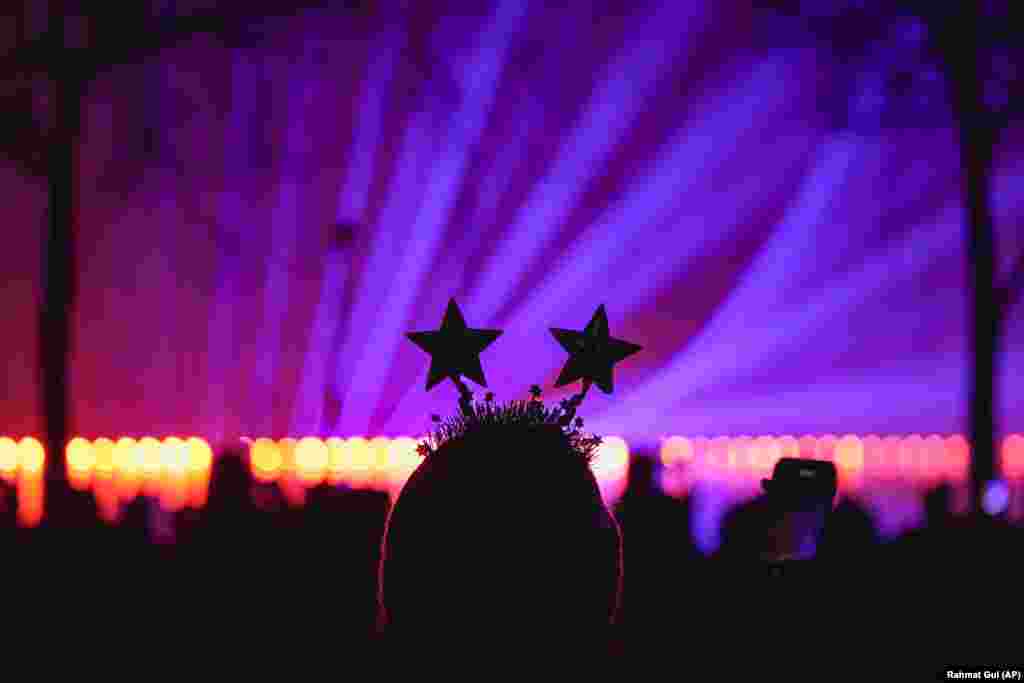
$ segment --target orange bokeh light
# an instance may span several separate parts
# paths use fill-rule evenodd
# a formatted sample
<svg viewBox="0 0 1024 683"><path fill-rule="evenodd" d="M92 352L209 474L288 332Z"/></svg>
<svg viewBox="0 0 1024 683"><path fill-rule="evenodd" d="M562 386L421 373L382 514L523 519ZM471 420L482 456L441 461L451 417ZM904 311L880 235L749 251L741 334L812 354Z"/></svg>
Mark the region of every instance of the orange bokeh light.
<svg viewBox="0 0 1024 683"><path fill-rule="evenodd" d="M388 473L388 488L391 493L397 493L405 483L414 470L419 466L421 459L417 451L417 443L414 439L407 437L399 437L391 441L389 448L389 457L390 467Z"/></svg>
<svg viewBox="0 0 1024 683"><path fill-rule="evenodd" d="M277 480L280 489L289 505L296 507L304 505L306 498L306 490L302 483L299 479L295 464L295 450L298 444L298 440L287 436L276 443L281 459L281 467L280 474Z"/></svg>
<svg viewBox="0 0 1024 683"><path fill-rule="evenodd" d="M694 447L690 439L680 436L672 436L665 440L662 444L660 451L660 457L662 464L666 467L672 467L683 466L691 463L694 458Z"/></svg>
<svg viewBox="0 0 1024 683"><path fill-rule="evenodd" d="M261 482L266 483L275 481L280 475L283 463L280 451L276 443L270 439L261 438L254 441L250 448L250 467L255 479Z"/></svg>
<svg viewBox="0 0 1024 683"><path fill-rule="evenodd" d="M780 456L787 458L799 458L801 448L799 442L794 436L786 435L779 438L777 441L780 448Z"/></svg>
<svg viewBox="0 0 1024 683"><path fill-rule="evenodd" d="M845 490L855 490L860 488L864 467L864 446L861 439L853 435L846 435L837 441L834 451L834 460L839 476L840 487Z"/></svg>
<svg viewBox="0 0 1024 683"><path fill-rule="evenodd" d="M96 459L90 442L83 438L77 437L70 440L66 447L65 457L67 476L72 487L80 491L89 490Z"/></svg>
<svg viewBox="0 0 1024 683"><path fill-rule="evenodd" d="M745 470L749 468L750 464L750 449L752 442L750 436L743 435L730 440L728 451L728 458L727 465L730 469L737 470Z"/></svg>
<svg viewBox="0 0 1024 683"><path fill-rule="evenodd" d="M755 445L756 449L753 463L756 471L760 475L770 473L777 461L782 457L783 453L782 446L779 439L768 436L762 436L755 440Z"/></svg>
<svg viewBox="0 0 1024 683"><path fill-rule="evenodd" d="M838 443L837 435L831 434L826 434L821 436L817 439L816 450L816 458L823 460L834 460L835 454L835 449Z"/></svg>
<svg viewBox="0 0 1024 683"><path fill-rule="evenodd" d="M192 473L199 473L208 471L212 468L213 456L212 449L204 439L192 437L186 440L187 464L187 469Z"/></svg>
<svg viewBox="0 0 1024 683"><path fill-rule="evenodd" d="M23 470L18 473L17 482L17 508L16 513L18 524L24 527L34 527L39 525L44 515L44 477L41 466L38 470Z"/></svg>
<svg viewBox="0 0 1024 683"><path fill-rule="evenodd" d="M852 473L862 471L864 464L864 449L862 441L857 437L853 435L846 435L837 442L834 452L834 458L837 468Z"/></svg>
<svg viewBox="0 0 1024 683"><path fill-rule="evenodd" d="M305 486L312 487L321 483L325 478L329 464L329 450L326 444L318 438L307 437L298 441L294 452L296 473L299 480Z"/></svg>
<svg viewBox="0 0 1024 683"><path fill-rule="evenodd" d="M93 451L96 457L93 480L93 491L100 515L107 523L116 523L119 518L119 505L118 492L114 480L114 456L115 444L110 438L97 438L93 443Z"/></svg>
<svg viewBox="0 0 1024 683"><path fill-rule="evenodd" d="M295 464L295 449L299 441L293 438L286 437L278 441L277 444L281 459L281 474L288 479L296 479Z"/></svg>
<svg viewBox="0 0 1024 683"><path fill-rule="evenodd" d="M331 437L326 440L326 444L328 451L328 459L327 480L330 485L337 485L345 482L347 464L348 460L348 453L346 444L344 440L338 437Z"/></svg>
<svg viewBox="0 0 1024 683"><path fill-rule="evenodd" d="M96 459L94 469L94 474L97 479L101 478L108 479L113 478L114 466L114 450L115 444L111 439L105 438L98 438L93 443L93 449Z"/></svg>
<svg viewBox="0 0 1024 683"><path fill-rule="evenodd" d="M619 437L613 436L604 438L602 442L597 448L591 464L593 472L598 481L613 481L623 477L628 469L629 453L628 444Z"/></svg>
<svg viewBox="0 0 1024 683"><path fill-rule="evenodd" d="M144 471L144 462L140 444L130 437L125 437L118 440L114 447L113 452L115 487L118 498L122 501L130 501L137 496L142 486Z"/></svg>
<svg viewBox="0 0 1024 683"><path fill-rule="evenodd" d="M188 477L187 506L193 509L200 509L206 504L209 488L209 484L213 460L213 453L211 447L204 439L193 437L186 440L186 445L188 457Z"/></svg>
<svg viewBox="0 0 1024 683"><path fill-rule="evenodd" d="M840 485L846 488L863 486L864 478L880 475L929 486L942 479L962 484L969 470L970 447L964 435L910 434L899 436L824 434L799 436L667 437L656 454L667 470L677 468L677 476L691 470L701 476L707 470L721 472L738 481L767 475L780 457L815 457L834 461L840 473ZM93 490L105 519L116 521L121 505L143 492L157 497L167 509L200 508L205 504L214 456L209 444L199 436L186 439L171 436L161 442L151 437L88 440L78 436L68 441L63 458L70 484L79 491ZM416 450L419 441L409 437L304 438L275 441L264 438L249 441L250 465L254 478L263 483L278 482L291 504L302 504L306 488L325 482L397 493L422 460ZM19 520L24 524L36 524L41 515L46 451L38 439L0 437L0 477L19 486ZM624 483L629 464L629 445L619 437L606 437L591 465L604 494ZM1024 434L1009 434L1000 443L1001 472L1014 481L1024 478Z"/></svg>
<svg viewBox="0 0 1024 683"><path fill-rule="evenodd" d="M163 467L159 495L161 505L168 511L175 512L182 510L188 502L188 450L185 441L177 437L172 436L164 439L161 445L161 456Z"/></svg>
<svg viewBox="0 0 1024 683"><path fill-rule="evenodd" d="M18 464L20 471L34 475L42 473L45 465L45 450L41 443L36 439L32 437L25 437L18 443Z"/></svg>
<svg viewBox="0 0 1024 683"><path fill-rule="evenodd" d="M14 482L18 469L18 455L17 444L13 439L6 437L0 437L0 477L9 482Z"/></svg>
<svg viewBox="0 0 1024 683"><path fill-rule="evenodd" d="M372 480L372 468L374 460L373 453L367 441L360 437L353 437L347 440L349 455L349 465L347 475L347 483L355 488L362 488L368 485Z"/></svg>
<svg viewBox="0 0 1024 683"><path fill-rule="evenodd" d="M142 473L143 491L147 496L154 497L159 496L163 469L162 452L162 447L159 441L152 437L144 437L138 441L138 450L142 465Z"/></svg>
<svg viewBox="0 0 1024 683"><path fill-rule="evenodd" d="M391 466L390 459L390 449L391 439L384 437L377 437L370 440L369 445L372 453L371 476L370 484L372 488L378 489L383 488L388 480L388 474Z"/></svg>

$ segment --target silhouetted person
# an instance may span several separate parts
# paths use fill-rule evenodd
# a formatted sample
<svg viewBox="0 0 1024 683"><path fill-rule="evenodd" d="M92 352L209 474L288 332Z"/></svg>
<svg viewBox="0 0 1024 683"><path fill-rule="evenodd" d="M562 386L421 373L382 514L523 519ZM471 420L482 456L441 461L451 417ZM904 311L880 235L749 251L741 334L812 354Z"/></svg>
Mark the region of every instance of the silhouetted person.
<svg viewBox="0 0 1024 683"><path fill-rule="evenodd" d="M148 526L149 522L149 505L153 504L148 497L139 495L123 506L119 527L125 543L140 546L147 546L149 542Z"/></svg>
<svg viewBox="0 0 1024 683"><path fill-rule="evenodd" d="M7 485L4 481L0 480L0 557L9 558L17 539L16 499L13 488Z"/></svg>
<svg viewBox="0 0 1024 683"><path fill-rule="evenodd" d="M772 656L769 671L789 671L804 660L804 652L815 653L833 641L830 630L835 619L835 606L838 590L830 565L819 555L837 490L837 474L833 464L826 461L784 458L777 462L770 479L761 480L765 494L732 514L725 524L725 544L714 565L715 585L706 589L716 591L718 610L709 614L715 641L722 638L751 647L761 647Z"/></svg>
<svg viewBox="0 0 1024 683"><path fill-rule="evenodd" d="M324 586L323 606L330 610L332 624L354 634L373 635L377 613L378 572L381 546L390 503L387 493L368 490L351 490L323 485L310 490L304 513L303 524L297 535L303 547L297 551L305 583Z"/></svg>
<svg viewBox="0 0 1024 683"><path fill-rule="evenodd" d="M849 565L873 562L880 542L879 535L872 517L868 510L852 498L843 496L829 516L819 552L823 557L834 563L841 563Z"/></svg>
<svg viewBox="0 0 1024 683"><path fill-rule="evenodd" d="M953 512L953 488L945 481L927 492L924 499L925 527L934 530L946 529L951 527L955 518Z"/></svg>
<svg viewBox="0 0 1024 683"><path fill-rule="evenodd" d="M630 569L624 576L620 624L629 631L639 627L656 627L685 609L692 597L674 589L676 585L692 582L700 556L691 534L690 505L663 493L659 480L660 466L656 459L648 456L639 456L632 459L626 490L615 507L615 514L623 533L623 553Z"/></svg>
<svg viewBox="0 0 1024 683"><path fill-rule="evenodd" d="M212 465L207 504L186 545L184 555L187 569L180 574L173 588L181 596L181 603L170 608L192 613L179 615L185 617L203 617L195 622L198 627L222 633L237 633L240 642L244 642L250 629L259 629L258 624L265 621L260 615L262 600L266 599L268 582L281 585L281 577L276 575L267 555L267 545L270 541L249 496L250 479L246 460L241 453L229 450L218 455Z"/></svg>
<svg viewBox="0 0 1024 683"><path fill-rule="evenodd" d="M747 564L758 562L768 546L772 512L767 496L763 494L750 500L738 504L729 509L722 520L720 533L721 543L715 559L734 563L743 563Z"/></svg>
<svg viewBox="0 0 1024 683"><path fill-rule="evenodd" d="M959 517L952 513L952 488L944 483L924 495L924 518L922 527L908 532L895 541L887 554L888 577L892 587L888 592L889 601L899 606L892 616L898 619L903 632L919 633L918 641L929 644L929 650L971 654L960 656L1013 657L1019 650L1019 644L1000 642L1002 638L1014 638L1012 628L1003 627L1001 618L985 619L984 614L1018 614L1022 608L1018 585L1021 572L1019 549L1024 546L1018 530L1000 520L982 515Z"/></svg>
<svg viewBox="0 0 1024 683"><path fill-rule="evenodd" d="M228 519L237 515L247 515L252 509L249 494L251 480L245 456L238 451L228 450L215 459L212 464L205 516L210 519L217 518Z"/></svg>
<svg viewBox="0 0 1024 683"><path fill-rule="evenodd" d="M0 521L4 526L13 525L16 519L15 514L15 488L4 480L0 479Z"/></svg>
<svg viewBox="0 0 1024 683"><path fill-rule="evenodd" d="M783 458L777 462L771 479L762 480L762 485L766 492L770 519L768 543L762 558L774 565L816 560L827 524L830 519L837 490L837 474L832 462Z"/></svg>
<svg viewBox="0 0 1024 683"><path fill-rule="evenodd" d="M954 557L943 557L950 554L954 546L963 542L966 529L958 523L952 511L952 488L947 484L943 483L925 493L923 502L924 512L922 523L920 527L906 532L894 543L890 553L890 563L895 565L908 582L913 580L913 576L928 567L933 571L938 568L947 566L956 561Z"/></svg>
<svg viewBox="0 0 1024 683"><path fill-rule="evenodd" d="M388 634L405 642L427 641L445 655L465 656L469 645L523 655L552 647L563 653L571 647L584 647L587 653L599 652L618 605L621 541L615 520L606 508L591 469L557 427L477 426L465 435L445 443L414 471L398 498L388 521L382 565L381 603L388 622Z"/></svg>

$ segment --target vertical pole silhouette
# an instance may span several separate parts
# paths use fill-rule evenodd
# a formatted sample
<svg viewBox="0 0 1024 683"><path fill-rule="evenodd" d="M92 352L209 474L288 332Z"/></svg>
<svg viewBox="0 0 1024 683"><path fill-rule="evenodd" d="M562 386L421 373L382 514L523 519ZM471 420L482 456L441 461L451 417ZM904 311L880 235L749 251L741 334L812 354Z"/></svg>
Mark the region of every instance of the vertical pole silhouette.
<svg viewBox="0 0 1024 683"><path fill-rule="evenodd" d="M43 284L39 330L41 385L45 425L47 502L60 500L68 485L63 464L64 447L68 439L69 419L69 357L71 346L71 315L74 303L77 272L75 264L75 238L77 214L76 169L81 107L82 79L76 72L65 42L66 20L61 2L51 2L48 18L48 36L51 52L49 74L50 79L52 124L48 138L48 228L45 241Z"/></svg>
<svg viewBox="0 0 1024 683"><path fill-rule="evenodd" d="M1003 299L997 293L995 256L996 244L990 199L992 167L995 145L999 130L997 117L990 114L985 101L984 80L980 61L981 43L981 10L976 3L960 3L958 11L945 17L941 31L940 46L950 90L951 103L957 124L963 181L968 274L969 350L968 394L969 433L971 445L971 509L976 515L983 512L982 503L986 483L998 476L996 410L998 364Z"/></svg>

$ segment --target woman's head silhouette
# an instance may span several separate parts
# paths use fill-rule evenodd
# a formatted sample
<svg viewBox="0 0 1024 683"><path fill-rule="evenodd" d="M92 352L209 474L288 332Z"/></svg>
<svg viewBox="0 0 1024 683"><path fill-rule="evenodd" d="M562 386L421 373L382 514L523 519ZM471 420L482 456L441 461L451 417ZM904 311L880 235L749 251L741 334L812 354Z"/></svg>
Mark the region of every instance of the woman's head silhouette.
<svg viewBox="0 0 1024 683"><path fill-rule="evenodd" d="M408 339L432 356L426 390L449 378L459 390L460 415L443 422L418 448L425 460L410 477L394 505L386 529L380 573L381 619L395 632L411 634L418 638L452 638L454 626L460 636L474 638L501 630L514 629L516 642L543 645L587 640L581 634L601 635L617 615L621 582L621 538L617 524L603 502L598 485L589 465L601 438L584 435L577 410L593 384L611 394L613 365L640 350L639 346L610 336L605 308L600 305L582 332L550 327L550 332L570 356L555 384L559 387L582 379L582 390L549 410L540 400L540 386L531 386L532 399L498 406L489 392L482 403L475 402L461 375L487 387L478 355L502 334L500 330L469 328L455 301L450 299L440 330L408 333Z"/></svg>
<svg viewBox="0 0 1024 683"><path fill-rule="evenodd" d="M395 503L387 525L381 571L381 605L390 629L423 635L447 631L450 624L477 633L529 624L532 633L598 630L608 626L617 611L621 573L621 541L617 525L604 504L587 460L575 449L567 435L556 425L493 424L480 426L442 444L415 470Z"/></svg>

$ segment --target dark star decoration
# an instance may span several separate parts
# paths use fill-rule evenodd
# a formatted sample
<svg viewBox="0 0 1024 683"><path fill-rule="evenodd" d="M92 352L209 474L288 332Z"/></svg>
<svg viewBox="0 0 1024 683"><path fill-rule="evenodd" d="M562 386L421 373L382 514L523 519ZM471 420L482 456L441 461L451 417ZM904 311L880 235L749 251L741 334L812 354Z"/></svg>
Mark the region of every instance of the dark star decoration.
<svg viewBox="0 0 1024 683"><path fill-rule="evenodd" d="M609 394L613 392L613 368L616 363L641 350L642 346L610 337L607 315L603 303L596 311L586 327L582 332L551 327L551 333L563 348L570 355L557 380L555 386L560 387L578 380L590 380L600 388L604 393Z"/></svg>
<svg viewBox="0 0 1024 683"><path fill-rule="evenodd" d="M445 379L450 378L458 384L460 375L466 376L481 386L487 386L480 360L478 355L503 333L498 330L476 329L468 328L462 314L453 298L449 303L440 329L436 331L418 332L407 333L407 338L432 356L426 387L428 391Z"/></svg>

